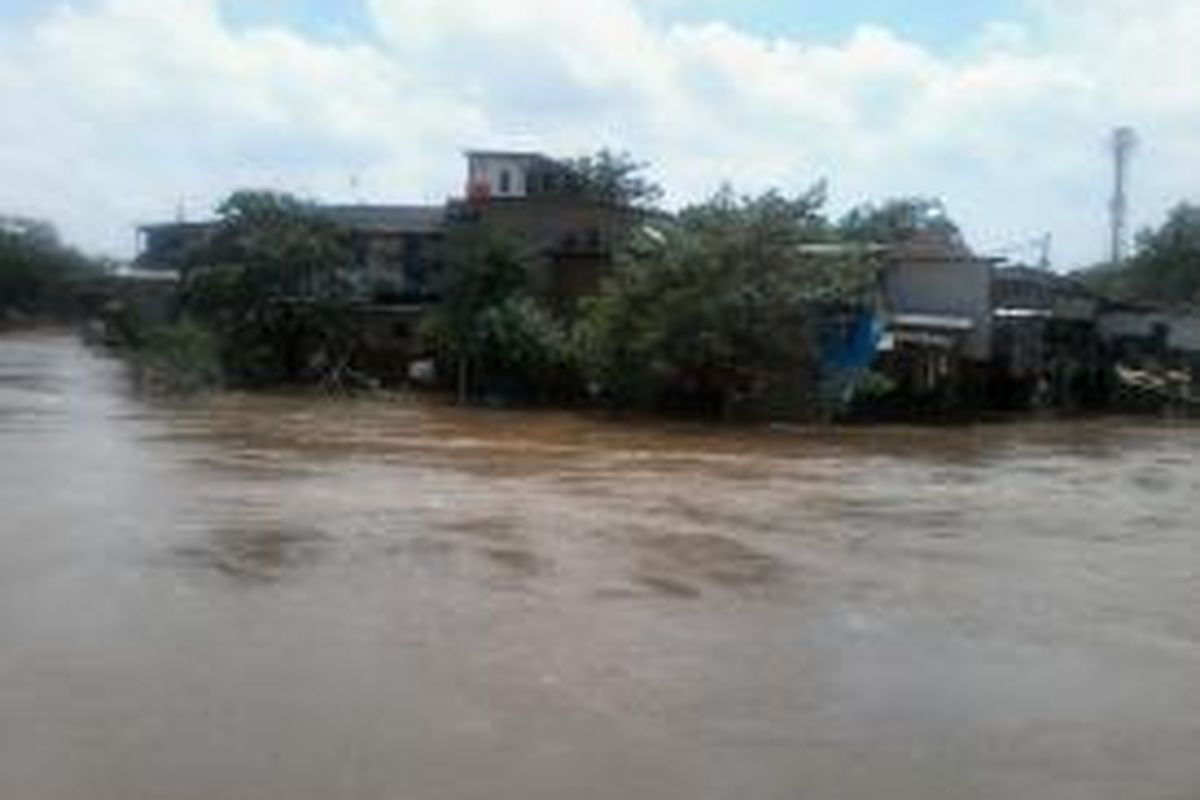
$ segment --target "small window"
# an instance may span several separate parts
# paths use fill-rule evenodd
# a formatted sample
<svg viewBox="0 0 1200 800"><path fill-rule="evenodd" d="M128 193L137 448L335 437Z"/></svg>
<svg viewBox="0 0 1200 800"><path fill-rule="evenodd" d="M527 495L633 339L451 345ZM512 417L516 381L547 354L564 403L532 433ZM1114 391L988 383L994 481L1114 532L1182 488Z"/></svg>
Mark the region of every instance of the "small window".
<svg viewBox="0 0 1200 800"><path fill-rule="evenodd" d="M512 177L509 170L505 169L500 172L499 177L499 193L506 195L511 192Z"/></svg>

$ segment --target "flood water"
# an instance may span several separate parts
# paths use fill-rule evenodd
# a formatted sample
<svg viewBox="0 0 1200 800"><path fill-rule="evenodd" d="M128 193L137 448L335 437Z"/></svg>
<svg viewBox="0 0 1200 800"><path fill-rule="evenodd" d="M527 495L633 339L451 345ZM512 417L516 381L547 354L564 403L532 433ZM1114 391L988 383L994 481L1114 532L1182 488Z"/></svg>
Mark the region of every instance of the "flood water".
<svg viewBox="0 0 1200 800"><path fill-rule="evenodd" d="M136 397L117 363L88 352L66 335L29 334L0 337L0 797L5 800L428 799L473 800L820 798L1197 799L1200 784L1200 426L1152 422L1031 423L943 429L735 430L666 423L617 424L569 414L468 411L410 399L341 400L229 395L180 405Z"/></svg>

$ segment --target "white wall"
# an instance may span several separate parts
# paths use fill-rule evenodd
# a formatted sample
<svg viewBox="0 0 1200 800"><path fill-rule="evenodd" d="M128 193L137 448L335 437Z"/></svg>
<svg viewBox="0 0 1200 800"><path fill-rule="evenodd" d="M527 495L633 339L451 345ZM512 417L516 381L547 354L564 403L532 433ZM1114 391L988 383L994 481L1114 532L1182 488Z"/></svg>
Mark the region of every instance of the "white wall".
<svg viewBox="0 0 1200 800"><path fill-rule="evenodd" d="M991 303L991 266L986 262L970 260L956 261L897 260L888 263L884 276L884 287L888 311L894 314L917 314L969 318L975 326L966 339L965 356L978 360L988 360L991 355L992 322Z"/></svg>
<svg viewBox="0 0 1200 800"><path fill-rule="evenodd" d="M469 181L472 186L486 185L491 197L525 197L529 191L527 183L529 166L529 159L518 156L492 155L480 155L472 154L469 158ZM502 190L503 180L502 175L507 172L510 181L507 193Z"/></svg>

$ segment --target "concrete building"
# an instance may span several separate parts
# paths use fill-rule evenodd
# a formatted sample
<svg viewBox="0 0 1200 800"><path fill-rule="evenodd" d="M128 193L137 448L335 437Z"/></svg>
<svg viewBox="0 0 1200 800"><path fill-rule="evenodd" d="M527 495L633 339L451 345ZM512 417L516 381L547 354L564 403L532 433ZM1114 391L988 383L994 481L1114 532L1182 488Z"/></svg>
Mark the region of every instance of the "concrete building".
<svg viewBox="0 0 1200 800"><path fill-rule="evenodd" d="M993 340L991 289L994 260L975 256L954 232L934 229L921 231L900 243L886 248L881 255L879 301L884 333L879 348L877 367L897 384L898 394L907 405L898 412L907 416L943 412L951 408L982 403Z"/></svg>
<svg viewBox="0 0 1200 800"><path fill-rule="evenodd" d="M448 214L448 224L485 224L521 243L537 265L536 284L561 310L568 311L581 298L595 292L614 265L615 253L645 211L596 198L563 163L537 153L494 151L468 151L466 200L453 204Z"/></svg>
<svg viewBox="0 0 1200 800"><path fill-rule="evenodd" d="M433 291L432 278L436 270L445 229L445 207L417 205L328 205L320 207L319 212L348 231L355 262L355 275L360 294L376 303L420 303L429 299Z"/></svg>
<svg viewBox="0 0 1200 800"><path fill-rule="evenodd" d="M352 205L323 205L316 208L317 214L340 225L347 233L352 259L347 268L364 299L386 302L414 302L422 300L429 291L429 277L434 268L444 229L445 208L441 206L356 204ZM139 229L139 252L134 262L137 269L154 272L177 272L191 251L206 244L219 228L216 220L143 225Z"/></svg>
<svg viewBox="0 0 1200 800"><path fill-rule="evenodd" d="M907 240L886 250L883 256L881 283L884 313L891 344L900 347L910 344L925 348L940 348L971 361L982 363L990 360L992 349L991 281L995 260L975 256L956 235L937 230L925 230L917 233Z"/></svg>

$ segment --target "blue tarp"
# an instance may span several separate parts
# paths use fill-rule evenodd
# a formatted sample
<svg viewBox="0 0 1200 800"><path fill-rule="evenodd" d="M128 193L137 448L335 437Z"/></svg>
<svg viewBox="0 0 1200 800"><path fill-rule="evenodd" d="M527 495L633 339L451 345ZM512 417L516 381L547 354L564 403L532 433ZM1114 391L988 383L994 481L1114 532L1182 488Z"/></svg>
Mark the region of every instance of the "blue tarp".
<svg viewBox="0 0 1200 800"><path fill-rule="evenodd" d="M825 326L820 336L820 351L822 382L822 394L828 402L848 402L857 381L874 363L884 331L883 321L871 311L863 310Z"/></svg>
<svg viewBox="0 0 1200 800"><path fill-rule="evenodd" d="M826 326L821 336L821 362L823 370L826 374L858 371L868 368L875 359L883 331L883 324L872 311L864 310L853 315L848 324L844 321Z"/></svg>

